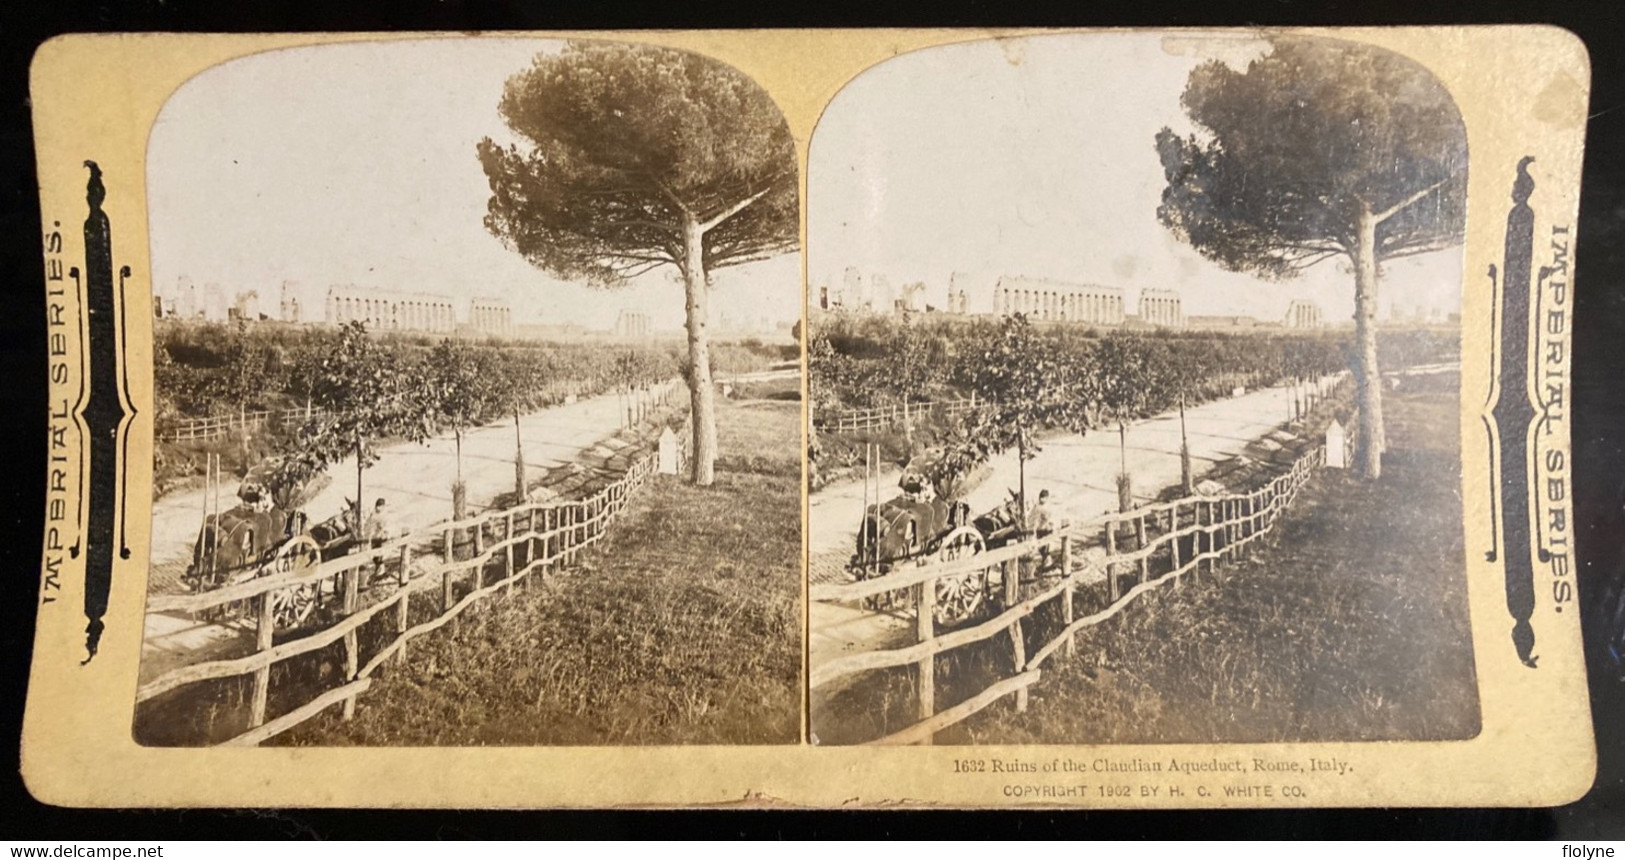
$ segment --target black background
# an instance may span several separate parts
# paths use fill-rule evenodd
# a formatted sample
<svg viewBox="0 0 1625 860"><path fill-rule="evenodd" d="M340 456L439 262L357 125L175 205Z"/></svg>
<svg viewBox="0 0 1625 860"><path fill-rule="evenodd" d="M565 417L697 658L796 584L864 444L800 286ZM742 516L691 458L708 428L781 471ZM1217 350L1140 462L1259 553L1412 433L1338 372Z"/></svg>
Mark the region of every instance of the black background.
<svg viewBox="0 0 1625 860"><path fill-rule="evenodd" d="M7 432L0 440L11 468L0 483L0 766L0 839L85 840L340 838L404 839L625 837L980 838L1562 838L1625 838L1625 676L1606 651L1613 603L1625 582L1625 206L1625 93L1625 17L1617 0L1587 3L1288 0L1018 4L954 0L914 4L874 0L860 4L775 4L756 2L525 3L499 0L288 0L0 1L0 313L0 416ZM28 795L16 771L38 581L46 420L42 259L26 72L34 47L56 33L108 31L194 31L198 32L915 26L1233 26L1551 23L1581 35L1592 54L1593 81L1575 274L1574 421L1576 518L1582 599L1599 758L1598 781L1586 797L1567 807L1531 810L1347 810L1117 813L996 812L402 812L371 810L72 810L42 806Z"/></svg>

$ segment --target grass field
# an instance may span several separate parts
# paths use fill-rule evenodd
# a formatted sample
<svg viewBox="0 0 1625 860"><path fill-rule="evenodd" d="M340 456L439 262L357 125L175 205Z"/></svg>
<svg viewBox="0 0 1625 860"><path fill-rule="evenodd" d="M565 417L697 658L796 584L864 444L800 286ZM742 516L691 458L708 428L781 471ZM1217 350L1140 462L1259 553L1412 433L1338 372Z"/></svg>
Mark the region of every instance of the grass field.
<svg viewBox="0 0 1625 860"><path fill-rule="evenodd" d="M719 400L719 455L716 485L698 489L677 478L661 478L635 496L604 542L563 570L412 644L410 661L392 669L360 700L355 720L344 723L331 711L272 742L295 745L473 745L744 744L795 743L799 737L801 644L799 600L800 515L799 402L785 399Z"/></svg>
<svg viewBox="0 0 1625 860"><path fill-rule="evenodd" d="M1079 633L1076 658L1047 664L1026 713L1016 713L1006 700L937 737L939 743L1115 743L1463 739L1479 732L1479 714L1467 608L1459 481L1457 398L1453 385L1406 389L1385 398L1389 444L1382 481L1366 484L1329 469L1311 483L1259 551L1217 573L1157 590L1106 623Z"/></svg>

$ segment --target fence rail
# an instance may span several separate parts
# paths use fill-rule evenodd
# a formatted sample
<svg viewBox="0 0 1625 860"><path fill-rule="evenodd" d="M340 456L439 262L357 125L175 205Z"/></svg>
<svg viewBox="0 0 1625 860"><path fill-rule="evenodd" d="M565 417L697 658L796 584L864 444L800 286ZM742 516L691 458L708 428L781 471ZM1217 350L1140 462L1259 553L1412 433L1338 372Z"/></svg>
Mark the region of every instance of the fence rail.
<svg viewBox="0 0 1625 860"><path fill-rule="evenodd" d="M828 418L814 418L814 427L822 432L835 434L861 432L884 429L903 423L914 417L935 413L949 415L975 410L979 403L973 391L971 397L944 401L922 401L840 412Z"/></svg>
<svg viewBox="0 0 1625 860"><path fill-rule="evenodd" d="M324 415L326 410L318 408L290 407L278 410L251 410L235 413L202 417L176 419L164 422L159 431L160 438L168 442L212 440L245 430L258 429L268 426L288 427Z"/></svg>
<svg viewBox="0 0 1625 860"><path fill-rule="evenodd" d="M199 682L245 676L253 678L247 731L221 742L225 745L256 745L309 719L339 703L346 719L353 715L356 698L368 688L377 669L390 660L404 661L409 641L445 625L473 605L497 593L509 593L529 576L572 563L579 552L599 542L629 499L659 471L659 452L650 452L636 460L620 479L587 498L569 502L527 503L455 521L447 521L373 548L323 562L311 571L282 571L205 593L155 596L148 600L148 613L175 612L203 613L248 603L254 613L255 650L247 655L192 664L171 670L139 686L137 704ZM342 642L343 664L339 686L327 690L267 721L272 666L331 646ZM273 602L278 592L313 588L326 597L329 587L340 605L341 620L306 636L276 644ZM358 630L379 617L392 621L392 636L364 656ZM428 620L411 625L411 606L427 597L436 611ZM394 586L384 598L362 607L360 592L381 586ZM688 455L686 438L679 436L677 471Z"/></svg>
<svg viewBox="0 0 1625 860"><path fill-rule="evenodd" d="M1044 536L966 558L909 568L869 580L811 586L809 599L824 602L850 602L910 588L916 623L915 642L907 646L849 654L810 668L809 686L815 689L853 675L908 666L915 667L916 722L871 744L929 744L935 734L1009 695L1017 696L1017 709L1025 709L1028 688L1039 679L1040 666L1060 649L1073 654L1078 631L1107 621L1148 591L1205 567L1210 571L1268 532L1325 460L1325 446L1317 446L1257 491L1208 497L1195 496L1109 515ZM935 707L935 654L1003 636L1011 643L1013 672L962 702L939 712ZM938 633L934 621L939 580L976 575L991 583L996 577L1004 594L999 613L974 625ZM1062 629L1047 641L1029 650L1022 622L1044 606L1059 600ZM1078 585L1104 578L1107 595L1104 609L1075 618ZM1059 572L1048 585L1040 579L1023 595L1021 577L1024 568L1036 571L1042 558L1059 558Z"/></svg>

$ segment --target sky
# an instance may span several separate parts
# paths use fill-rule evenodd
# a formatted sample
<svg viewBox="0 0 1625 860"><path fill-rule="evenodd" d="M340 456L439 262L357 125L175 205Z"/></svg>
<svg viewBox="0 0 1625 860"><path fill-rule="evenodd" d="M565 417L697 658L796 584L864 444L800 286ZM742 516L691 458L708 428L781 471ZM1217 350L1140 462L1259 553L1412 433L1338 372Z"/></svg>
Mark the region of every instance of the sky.
<svg viewBox="0 0 1625 860"><path fill-rule="evenodd" d="M820 285L841 286L846 267L885 275L892 288L924 280L926 301L942 308L951 273L964 272L978 287L969 295L970 312L992 312L993 285L1002 274L1122 287L1131 313L1142 288L1178 289L1186 315L1247 315L1278 321L1294 297L1318 301L1328 323L1353 318L1353 275L1346 263L1325 261L1292 281L1273 282L1222 270L1170 234L1155 218L1165 180L1152 141L1164 125L1184 135L1196 130L1178 105L1189 71L1212 57L1242 68L1264 45L1248 37L1117 32L983 40L908 53L870 69L850 82L827 107L811 140L808 191L808 271L813 301ZM1406 314L1431 308L1448 315L1460 306L1461 248L1387 262L1379 291L1383 317L1396 299Z"/></svg>
<svg viewBox="0 0 1625 860"><path fill-rule="evenodd" d="M677 329L683 324L682 287L674 269L661 269L610 292L555 280L507 249L482 226L490 189L474 150L481 137L513 142L496 109L504 82L543 51L557 52L562 42L526 39L441 39L331 45L266 52L212 67L184 84L163 107L149 140L148 183L154 284L160 293L187 276L198 286L217 282L229 294L254 289L273 312L284 281L296 281L303 306L319 308L329 286L342 285L445 294L457 299L462 316L471 297L501 298L511 303L517 323L574 323L608 330L624 307L647 311L657 329ZM795 254L716 272L711 311L744 320L790 321L800 317L800 260Z"/></svg>

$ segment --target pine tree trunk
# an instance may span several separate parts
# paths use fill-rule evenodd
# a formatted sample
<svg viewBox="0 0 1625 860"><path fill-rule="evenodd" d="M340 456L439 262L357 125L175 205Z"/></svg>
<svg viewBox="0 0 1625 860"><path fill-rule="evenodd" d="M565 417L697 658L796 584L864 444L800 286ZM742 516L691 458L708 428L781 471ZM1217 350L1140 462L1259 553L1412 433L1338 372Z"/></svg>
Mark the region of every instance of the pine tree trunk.
<svg viewBox="0 0 1625 860"><path fill-rule="evenodd" d="M710 486L714 481L714 464L717 447L715 416L715 394L711 370L707 324L708 289L703 256L703 229L695 218L689 217L685 225L683 271L686 299L686 322L690 367L689 382L692 406L692 481L697 486Z"/></svg>
<svg viewBox="0 0 1625 860"><path fill-rule="evenodd" d="M1359 413L1358 449L1354 460L1361 476L1371 479L1380 478L1384 436L1381 396L1381 377L1377 352L1377 321L1378 291L1376 253L1376 219L1368 206L1362 202L1352 256L1354 264L1356 285L1355 308L1356 336L1360 358L1356 376Z"/></svg>

